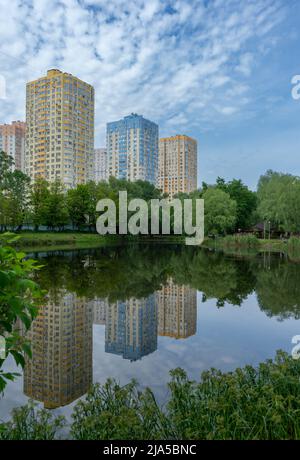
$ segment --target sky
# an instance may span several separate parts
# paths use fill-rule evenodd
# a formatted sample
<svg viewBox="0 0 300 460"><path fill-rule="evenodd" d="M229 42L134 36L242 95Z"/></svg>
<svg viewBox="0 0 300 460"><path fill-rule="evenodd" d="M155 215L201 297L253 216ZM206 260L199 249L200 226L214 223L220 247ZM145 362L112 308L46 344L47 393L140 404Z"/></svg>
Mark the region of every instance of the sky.
<svg viewBox="0 0 300 460"><path fill-rule="evenodd" d="M106 123L135 112L159 124L160 136L186 134L198 139L198 185L203 181L211 183L219 176L229 180L239 177L254 190L261 174L270 169L300 175L300 101L292 98L292 77L300 74L300 0L50 0L0 0L0 123L25 119L25 82L44 76L49 68L56 68L70 73L95 86L95 147L105 146ZM7 88L3 99L3 81Z"/></svg>

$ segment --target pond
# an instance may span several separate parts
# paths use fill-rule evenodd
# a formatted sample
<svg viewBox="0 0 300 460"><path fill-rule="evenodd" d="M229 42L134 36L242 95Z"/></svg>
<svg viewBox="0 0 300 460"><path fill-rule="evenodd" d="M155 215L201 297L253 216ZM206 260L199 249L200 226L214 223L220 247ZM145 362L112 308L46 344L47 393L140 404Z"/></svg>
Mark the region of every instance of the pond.
<svg viewBox="0 0 300 460"><path fill-rule="evenodd" d="M201 372L212 367L227 371L246 364L256 364L268 358L273 358L277 349L293 350L292 337L300 334L300 264L290 262L284 256L265 254L237 257L193 247L159 244L132 244L91 250L55 252L33 254L44 266L36 276L42 288L48 290L47 298L28 334L32 345L32 359L27 359L24 373L15 382L9 383L0 402L0 419L7 420L12 409L26 403L31 398L43 406L69 417L78 398L83 397L93 382L103 382L110 376L124 384L134 377L142 387L149 386L153 389L160 403L166 402L169 370L178 367L184 368L192 379L199 379ZM17 371L12 361L8 359L5 370Z"/></svg>

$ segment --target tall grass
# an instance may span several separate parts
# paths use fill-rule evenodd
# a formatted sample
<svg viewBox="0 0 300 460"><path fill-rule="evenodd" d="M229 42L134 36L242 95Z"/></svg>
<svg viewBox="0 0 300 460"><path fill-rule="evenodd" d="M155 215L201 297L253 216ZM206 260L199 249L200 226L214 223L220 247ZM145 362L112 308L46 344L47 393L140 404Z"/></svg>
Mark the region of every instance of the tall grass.
<svg viewBox="0 0 300 460"><path fill-rule="evenodd" d="M291 237L288 242L288 253L289 257L293 260L299 260L300 256L300 237Z"/></svg>
<svg viewBox="0 0 300 460"><path fill-rule="evenodd" d="M54 417L51 412L43 409L38 410L32 401L28 405L17 408L12 411L12 418L9 422L0 424L0 440L51 440L55 439L57 432L64 426L65 422L64 417Z"/></svg>
<svg viewBox="0 0 300 460"><path fill-rule="evenodd" d="M278 351L274 361L270 360L260 364L257 368L246 366L227 373L212 369L203 373L200 382L190 381L182 369L171 370L171 380L169 384L169 400L165 408L159 407L150 388L140 392L135 380L124 386L110 379L103 385L95 384L85 399L77 403L74 410L70 433L73 439L102 439L106 440L121 439L127 440L150 439L208 439L264 440L269 439L300 439L300 360L295 360L286 353ZM23 408L13 412L12 422L0 425L0 439L53 439L62 424L61 418L53 418L45 411L33 413Z"/></svg>
<svg viewBox="0 0 300 460"><path fill-rule="evenodd" d="M234 235L228 235L222 239L221 243L224 248L249 248L254 249L258 248L259 244L259 241L257 237L251 234L243 235L236 234Z"/></svg>

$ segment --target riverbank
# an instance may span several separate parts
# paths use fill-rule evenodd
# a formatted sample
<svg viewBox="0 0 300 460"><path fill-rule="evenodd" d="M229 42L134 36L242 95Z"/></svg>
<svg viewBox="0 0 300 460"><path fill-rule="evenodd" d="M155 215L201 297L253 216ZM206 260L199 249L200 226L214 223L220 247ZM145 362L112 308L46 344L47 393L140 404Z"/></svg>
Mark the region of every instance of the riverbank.
<svg viewBox="0 0 300 460"><path fill-rule="evenodd" d="M78 249L91 249L103 246L104 245L109 245L118 243L120 239L116 236L112 235L107 236L103 236L96 233L65 232L64 232L17 232L16 235L20 237L13 245L18 249L26 252L37 251L57 250Z"/></svg>
<svg viewBox="0 0 300 460"><path fill-rule="evenodd" d="M225 253L241 254L246 253L274 253L286 255L292 259L299 260L300 258L300 238L293 237L288 240L274 239L259 239L251 235L227 235L229 236L216 238L206 238L202 246L208 249L219 250L223 251Z"/></svg>
<svg viewBox="0 0 300 460"><path fill-rule="evenodd" d="M184 237L176 235L166 236L157 236L151 237L147 236L143 237L127 235L122 236L118 235L99 235L98 233L76 232L40 232L25 231L21 232L15 232L15 235L19 236L19 239L12 245L16 248L25 252L38 251L50 251L76 249L94 249L100 247L133 242L152 243L158 243L179 244L184 243Z"/></svg>
<svg viewBox="0 0 300 460"><path fill-rule="evenodd" d="M92 249L103 246L121 244L130 242L153 243L184 244L185 238L180 235L163 236L159 235L150 237L149 236L113 235L100 235L96 233L78 232L35 232L25 231L15 233L21 238L13 245L18 249L28 252L35 251L60 250L77 249ZM259 239L251 235L229 235L225 237L209 238L205 238L202 247L207 249L218 250L228 254L271 253L283 254L290 257L293 260L300 260L300 238L291 238L290 240L268 239Z"/></svg>

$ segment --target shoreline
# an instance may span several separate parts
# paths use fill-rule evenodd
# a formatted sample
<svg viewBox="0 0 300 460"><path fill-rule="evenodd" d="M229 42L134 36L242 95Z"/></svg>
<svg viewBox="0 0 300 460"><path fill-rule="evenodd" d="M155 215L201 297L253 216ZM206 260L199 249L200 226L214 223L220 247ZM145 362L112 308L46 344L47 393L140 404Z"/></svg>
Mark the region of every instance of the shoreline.
<svg viewBox="0 0 300 460"><path fill-rule="evenodd" d="M122 244L135 243L177 244L184 244L184 237L172 235L168 237L156 236L158 237L139 237L112 235L99 235L98 233L76 232L35 232L26 231L14 233L21 238L13 244L16 249L26 252L31 252L57 250L82 249L94 249L100 247ZM256 245L248 245L246 241L226 243L226 237L221 237L216 239L206 238L200 247L205 249L221 251L227 254L235 254L240 255L243 253L247 254L264 253L284 254L292 257L297 256L298 261L300 258L300 253L296 250L291 250L287 241L277 239L269 240L257 239Z"/></svg>

